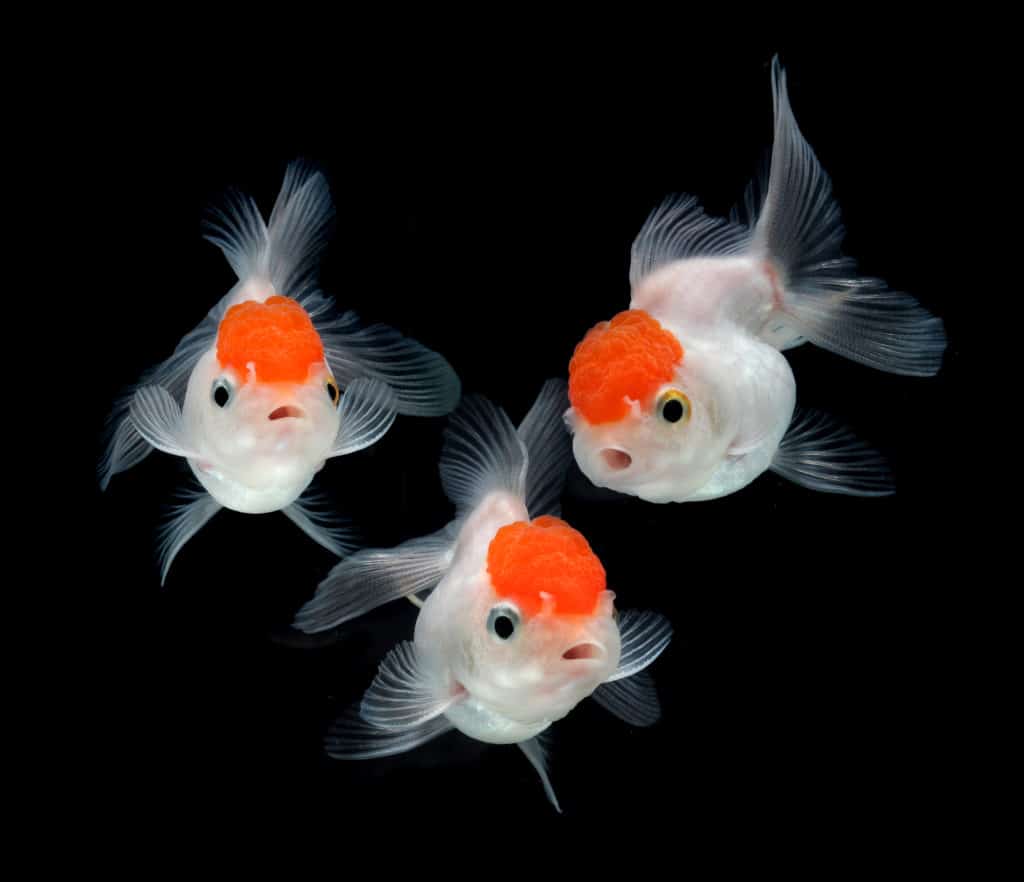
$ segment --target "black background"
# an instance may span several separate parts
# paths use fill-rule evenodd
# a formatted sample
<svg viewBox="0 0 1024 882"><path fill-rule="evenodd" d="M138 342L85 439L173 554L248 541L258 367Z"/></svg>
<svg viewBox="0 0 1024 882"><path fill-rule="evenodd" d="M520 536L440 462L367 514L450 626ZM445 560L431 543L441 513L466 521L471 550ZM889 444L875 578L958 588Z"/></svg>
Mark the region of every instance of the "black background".
<svg viewBox="0 0 1024 882"><path fill-rule="evenodd" d="M469 392L484 393L519 421L547 377L564 375L574 346L590 326L628 307L628 247L646 215L668 191L694 192L712 213L725 213L738 198L771 140L770 59L781 50L797 120L832 179L848 232L844 249L869 273L912 293L946 320L950 345L942 374L926 381L883 374L806 346L789 353L802 404L830 411L884 451L896 472L898 495L873 501L814 494L768 474L738 494L714 502L659 506L593 491L577 471L570 478L563 515L586 536L605 565L620 607L655 608L673 621L675 640L653 669L665 715L652 729L636 731L587 702L553 728L552 780L566 814L558 818L518 749L477 744L456 733L404 757L360 763L335 762L322 755L321 738L334 713L360 696L388 648L411 635L416 610L405 602L386 606L324 640L303 639L286 626L333 561L282 516L221 513L181 551L161 592L154 554L156 526L187 469L158 452L99 492L84 460L81 519L95 579L86 601L102 621L88 652L102 667L88 687L96 780L121 809L121 821L146 826L198 813L227 819L249 811L274 823L315 818L346 833L395 822L407 840L432 817L459 829L517 830L522 823L589 831L671 820L688 842L747 848L812 841L842 856L897 842L942 806L953 781L942 769L949 692L959 688L957 653L946 627L953 601L945 580L953 510L963 491L947 466L956 446L950 402L962 402L963 292L951 262L960 242L934 174L952 153L948 117L953 76L936 49L878 45L852 49L769 42L723 53L658 52L634 65L600 58L541 71L527 45L506 65L488 65L486 49L465 60L427 51L407 59L399 50L329 64L312 91L295 69L285 88L270 71L251 76L244 58L228 57L221 78L208 80L197 57L194 73L131 90L123 68L102 85L101 149L80 171L105 242L85 271L94 292L75 321L87 331L89 385L73 394L94 459L108 406L120 389L172 349L234 281L227 263L198 233L202 210L230 186L249 192L268 213L288 161L300 155L321 163L331 182L338 218L321 274L324 289L369 321L384 321L447 356ZM444 419L402 418L379 445L327 465L317 482L375 545L387 546L438 528L452 517L436 474Z"/></svg>

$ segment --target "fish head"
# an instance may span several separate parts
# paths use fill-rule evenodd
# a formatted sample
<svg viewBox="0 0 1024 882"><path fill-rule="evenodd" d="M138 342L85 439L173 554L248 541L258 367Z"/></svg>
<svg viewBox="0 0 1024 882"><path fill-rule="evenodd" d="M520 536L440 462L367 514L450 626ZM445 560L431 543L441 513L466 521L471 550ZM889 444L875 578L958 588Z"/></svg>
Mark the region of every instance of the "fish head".
<svg viewBox="0 0 1024 882"><path fill-rule="evenodd" d="M707 483L726 455L730 436L720 417L721 410L717 386L701 368L700 358L689 358L675 335L646 312L634 308L594 327L577 347L570 363L569 395L571 406L565 418L573 437L573 452L580 469L596 485L656 502L686 500Z"/></svg>
<svg viewBox="0 0 1024 882"><path fill-rule="evenodd" d="M183 414L200 452L199 470L213 476L220 476L226 484L257 490L308 481L328 456L339 429L340 390L324 358L323 344L304 309L296 301L274 296L263 302L249 301L230 307L221 323L216 345L200 359L190 378Z"/></svg>
<svg viewBox="0 0 1024 882"><path fill-rule="evenodd" d="M530 522L520 521L500 527L488 546L486 568L465 612L460 661L454 673L474 700L498 716L525 725L558 720L611 676L619 663L620 641L614 614L614 594L606 589L605 571L583 536L559 518L542 517Z"/></svg>

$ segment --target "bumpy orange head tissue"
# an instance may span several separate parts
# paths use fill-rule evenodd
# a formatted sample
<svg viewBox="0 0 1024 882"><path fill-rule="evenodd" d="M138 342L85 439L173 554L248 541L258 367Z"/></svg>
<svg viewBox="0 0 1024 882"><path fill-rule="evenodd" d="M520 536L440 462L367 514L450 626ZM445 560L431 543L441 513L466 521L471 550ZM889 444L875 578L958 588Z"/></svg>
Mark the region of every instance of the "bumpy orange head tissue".
<svg viewBox="0 0 1024 882"><path fill-rule="evenodd" d="M305 382L312 364L324 361L324 352L321 340L304 308L291 298L272 296L264 302L249 301L230 307L221 322L217 344L217 356L222 367L233 367L242 383L248 379L248 364L253 364L257 381L263 382Z"/></svg>
<svg viewBox="0 0 1024 882"><path fill-rule="evenodd" d="M592 328L576 348L569 367L569 396L572 406L591 424L614 422L626 416L630 408L627 399L638 401L647 407L660 386L672 379L677 365L681 362L684 352L680 342L654 318L642 310L628 310L618 314L609 322L603 322Z"/></svg>
<svg viewBox="0 0 1024 882"><path fill-rule="evenodd" d="M526 617L540 612L544 604L543 593L551 596L556 614L587 615L595 613L600 597L606 586L605 570L585 539L580 533L558 518L545 516L528 523L520 522L507 525L498 530L488 549L487 568L494 588L499 597L513 601Z"/></svg>

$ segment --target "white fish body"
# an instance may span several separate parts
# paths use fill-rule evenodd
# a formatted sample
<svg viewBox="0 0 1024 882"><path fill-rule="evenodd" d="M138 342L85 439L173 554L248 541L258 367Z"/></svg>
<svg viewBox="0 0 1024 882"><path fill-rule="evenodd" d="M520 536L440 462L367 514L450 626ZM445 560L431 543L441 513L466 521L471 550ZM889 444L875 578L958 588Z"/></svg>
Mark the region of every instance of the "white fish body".
<svg viewBox="0 0 1024 882"><path fill-rule="evenodd" d="M789 363L780 350L793 344L792 333L786 341L772 327L780 295L769 264L749 256L685 259L664 266L643 279L634 290L629 308L644 310L676 337L684 351L688 374L700 377L711 393L705 400L714 401L715 418L723 448L714 455L715 468L702 476L696 489L677 480L649 483L642 495L653 501L708 500L740 490L768 468L791 422L796 402L796 384ZM675 385L684 385L682 375Z"/></svg>
<svg viewBox="0 0 1024 882"><path fill-rule="evenodd" d="M185 458L205 492L193 493L162 530L160 552L162 581L177 551L222 507L246 513L281 511L320 544L340 556L353 548L350 531L332 521L303 495L328 458L351 453L375 443L389 429L397 414L440 415L453 409L461 393L458 379L444 358L383 325L361 328L354 313L341 314L316 285L316 270L334 210L326 180L316 169L302 162L290 164L269 220L266 224L251 199L234 194L208 225L207 237L221 249L239 279L167 360L150 371L113 409L107 451L99 466L101 486L105 489L113 475L140 463L154 448Z"/></svg>
<svg viewBox="0 0 1024 882"><path fill-rule="evenodd" d="M889 290L883 281L857 275L855 262L841 254L842 228L828 178L798 128L789 103L784 74L776 58L772 69L776 135L767 179L753 181L744 203L729 219L708 217L692 196L670 197L650 215L632 246L630 310L594 328L577 349L570 367L570 424L577 463L594 484L657 502L706 500L735 492L770 468L793 481L817 490L871 496L892 492L885 461L822 415L796 411L796 381L782 352L807 341L877 369L914 376L930 376L938 371L946 344L942 323L906 294Z"/></svg>
<svg viewBox="0 0 1024 882"><path fill-rule="evenodd" d="M667 647L672 631L666 620L650 612L615 614L613 593L605 588L604 571L582 536L557 517L559 496L570 457L568 438L560 421L566 405L565 383L550 380L517 432L504 413L481 399L467 398L453 416L442 455L441 472L446 492L458 508L456 520L439 532L388 550L364 549L338 564L297 616L295 626L309 633L327 630L385 602L430 590L418 615L412 641L400 643L383 662L356 715L343 716L328 739L328 753L341 759L365 759L403 752L453 729L482 742L518 745L541 775L547 794L557 808L539 736L589 696L633 725L651 725L660 714L654 690L643 671Z"/></svg>

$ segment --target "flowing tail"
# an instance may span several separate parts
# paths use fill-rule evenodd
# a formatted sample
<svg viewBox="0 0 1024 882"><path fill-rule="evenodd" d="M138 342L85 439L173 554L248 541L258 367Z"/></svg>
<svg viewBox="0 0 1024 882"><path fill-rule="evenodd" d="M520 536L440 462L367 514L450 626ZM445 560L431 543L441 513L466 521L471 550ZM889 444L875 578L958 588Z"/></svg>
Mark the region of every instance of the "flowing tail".
<svg viewBox="0 0 1024 882"><path fill-rule="evenodd" d="M777 57L771 63L775 120L774 140L766 184L763 174L751 181L742 206L735 209L730 220L752 227L748 250L765 259L776 272L781 290L780 304L768 327L776 342L781 334L786 342L781 348L806 340L852 360L891 373L928 377L938 372L946 345L943 323L908 294L889 290L884 280L859 276L855 261L839 252L844 231L829 179L798 127L788 99L785 73Z"/></svg>

